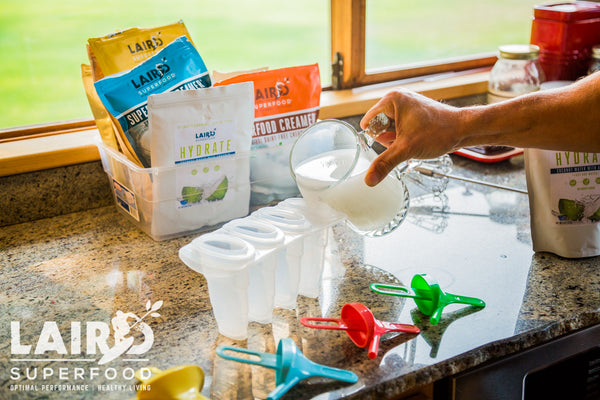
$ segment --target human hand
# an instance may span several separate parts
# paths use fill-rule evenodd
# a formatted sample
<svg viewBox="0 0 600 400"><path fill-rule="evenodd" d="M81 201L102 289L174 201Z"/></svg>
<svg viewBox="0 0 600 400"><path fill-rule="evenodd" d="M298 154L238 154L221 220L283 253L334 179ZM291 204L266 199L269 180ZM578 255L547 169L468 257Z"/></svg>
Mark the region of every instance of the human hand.
<svg viewBox="0 0 600 400"><path fill-rule="evenodd" d="M411 159L425 159L438 157L456 149L460 148L458 136L460 124L458 109L441 103L409 90L399 89L388 93L365 114L360 123L362 129L366 129L370 120L382 112L395 121L395 131L388 131L378 135L377 140L389 148L378 156L372 163L365 178L365 183L370 186L374 186L378 183L394 168L402 162Z"/></svg>

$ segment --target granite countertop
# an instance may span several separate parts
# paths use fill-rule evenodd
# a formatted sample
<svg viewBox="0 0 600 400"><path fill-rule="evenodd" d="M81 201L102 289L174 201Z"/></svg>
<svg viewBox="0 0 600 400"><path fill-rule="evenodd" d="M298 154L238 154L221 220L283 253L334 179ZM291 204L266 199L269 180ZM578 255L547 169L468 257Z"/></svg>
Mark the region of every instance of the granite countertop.
<svg viewBox="0 0 600 400"><path fill-rule="evenodd" d="M441 197L411 188L411 207L404 223L389 235L379 238L363 238L341 223L331 229L321 292L317 299L299 297L297 310L276 309L272 324L250 323L248 340L236 341L218 334L204 277L188 268L178 257L178 250L198 234L156 242L122 217L114 205L0 228L0 308L0 399L128 399L136 396L132 371L150 365L164 370L182 364L200 365L205 375L202 394L213 399L240 399L265 398L275 385L275 373L271 369L225 360L215 355L216 346L227 345L274 353L281 338L291 337L307 358L322 364L354 371L360 379L354 385L316 378L297 384L284 399L390 398L491 361L600 322L600 257L567 260L548 253L532 252L527 195L453 181ZM368 359L366 349L357 348L343 332L309 329L299 324L299 317L339 317L341 307L348 302L362 302L381 320L414 324L421 328L421 334L385 334L376 359ZM487 305L482 310L456 305L448 306L439 324L432 326L411 300L377 294L367 288L371 282L392 282L408 286L415 273L430 273L447 292L483 298ZM119 311L143 316L150 305L160 305L158 312L143 319L154 335L151 348L142 354L123 355L104 365L98 364L103 349L86 348L91 338L112 334L111 321ZM454 157L456 174L525 189L523 157L519 156L492 166ZM39 342L54 350L35 355ZM26 354L13 354L10 349L20 349Z"/></svg>

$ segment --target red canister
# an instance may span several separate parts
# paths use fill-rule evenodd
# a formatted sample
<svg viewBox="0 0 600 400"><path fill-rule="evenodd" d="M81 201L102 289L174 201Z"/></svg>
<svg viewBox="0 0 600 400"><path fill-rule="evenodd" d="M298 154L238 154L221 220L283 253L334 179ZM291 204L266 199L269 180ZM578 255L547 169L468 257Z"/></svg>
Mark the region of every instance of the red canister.
<svg viewBox="0 0 600 400"><path fill-rule="evenodd" d="M600 3L585 1L575 1L575 2L540 5L534 7L534 16L532 24L531 43L540 47L539 61L548 81L557 80L574 80L585 75L589 66L592 46L600 43Z"/></svg>

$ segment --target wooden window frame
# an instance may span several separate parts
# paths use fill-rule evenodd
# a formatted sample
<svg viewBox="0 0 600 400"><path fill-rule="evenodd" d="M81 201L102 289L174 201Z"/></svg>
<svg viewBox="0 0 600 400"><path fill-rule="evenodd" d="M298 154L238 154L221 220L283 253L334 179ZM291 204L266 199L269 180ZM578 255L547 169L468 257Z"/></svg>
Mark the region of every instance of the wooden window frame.
<svg viewBox="0 0 600 400"><path fill-rule="evenodd" d="M3 143L17 140L21 140L26 137L29 138L36 138L88 130L95 127L95 121L92 119L79 119L81 120L62 121L51 123L19 127L4 129L0 129L0 143Z"/></svg>
<svg viewBox="0 0 600 400"><path fill-rule="evenodd" d="M334 90L349 89L354 87L435 74L468 70L493 66L497 58L494 53L488 53L435 61L410 64L366 71L366 0L331 0L331 56L333 68L332 86Z"/></svg>

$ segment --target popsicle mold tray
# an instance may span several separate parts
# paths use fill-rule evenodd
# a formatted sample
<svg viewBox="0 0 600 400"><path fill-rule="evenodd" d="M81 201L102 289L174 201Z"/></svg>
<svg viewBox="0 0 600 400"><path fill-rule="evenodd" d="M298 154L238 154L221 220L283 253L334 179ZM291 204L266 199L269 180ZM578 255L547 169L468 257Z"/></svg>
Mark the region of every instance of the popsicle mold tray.
<svg viewBox="0 0 600 400"><path fill-rule="evenodd" d="M343 220L342 216L331 211L321 215L313 215L300 197L281 201L277 206L261 208L245 218L234 219L215 231L201 235L180 249L179 256L186 265L206 278L208 285L209 296L219 332L225 336L238 340L246 339L248 322L271 323L274 307L295 309L298 294L314 298L319 295L329 227L335 223Z"/></svg>
<svg viewBox="0 0 600 400"><path fill-rule="evenodd" d="M141 168L129 160L121 153L100 143L96 143L100 154L103 167L108 176L116 206L123 215L140 229L157 241L164 240L195 232L211 230L230 220L248 215L250 208L252 184L260 184L260 180L251 180L251 157L262 157L256 151L224 157L219 157L181 164L171 167Z"/></svg>

